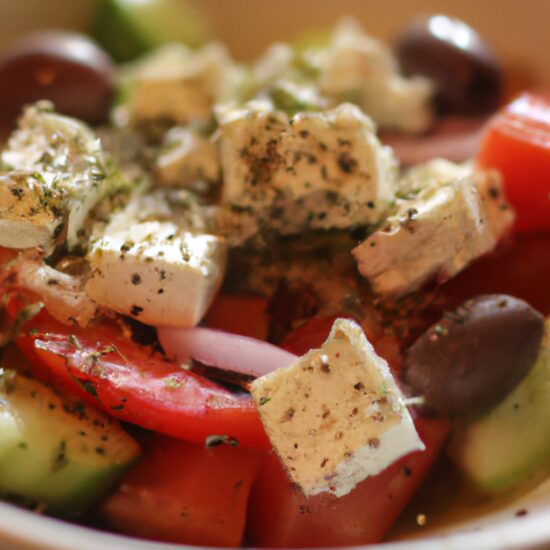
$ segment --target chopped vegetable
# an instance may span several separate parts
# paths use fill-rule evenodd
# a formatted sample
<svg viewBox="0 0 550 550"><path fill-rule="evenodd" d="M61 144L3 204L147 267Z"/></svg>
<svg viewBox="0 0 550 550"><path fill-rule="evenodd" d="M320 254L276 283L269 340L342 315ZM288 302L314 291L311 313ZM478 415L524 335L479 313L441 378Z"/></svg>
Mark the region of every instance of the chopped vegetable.
<svg viewBox="0 0 550 550"><path fill-rule="evenodd" d="M444 317L424 333L409 350L403 374L403 378L416 394L424 397L425 403L441 411L458 416L472 416L486 411L493 407L511 392L528 374L537 356L544 329L544 317L523 301L506 295L482 295L467 301L453 311L447 312Z"/></svg>
<svg viewBox="0 0 550 550"><path fill-rule="evenodd" d="M444 308L451 309L456 307L462 302L479 294L500 293L510 295L524 300L545 315L550 315L550 292L548 292L548 282L550 278L550 232L543 233L523 233L517 234L502 248L474 263L462 273L441 287L441 293L444 300Z"/></svg>
<svg viewBox="0 0 550 550"><path fill-rule="evenodd" d="M197 46L204 42L209 33L207 23L199 8L190 2L185 0L120 0L99 0L93 23L92 34L117 61L129 61L166 42L180 41L191 46Z"/></svg>
<svg viewBox="0 0 550 550"><path fill-rule="evenodd" d="M250 295L242 295L219 293L207 313L204 320L206 325L211 328L242 335L261 340L267 340L270 319L267 312L268 304L266 299L261 297Z"/></svg>
<svg viewBox="0 0 550 550"><path fill-rule="evenodd" d="M266 447L267 440L253 403L249 397L233 394L214 383L181 367L122 337L116 327L107 323L85 330L62 325L45 315L29 323L17 340L17 344L34 366L36 372L48 377L71 393L119 418L173 437L202 443L209 434L225 434L234 438L243 446Z"/></svg>
<svg viewBox="0 0 550 550"><path fill-rule="evenodd" d="M79 516L100 500L140 455L140 449L137 443L110 417L33 379L9 370L0 369L0 495L31 506L38 506L50 513L66 516Z"/></svg>
<svg viewBox="0 0 550 550"><path fill-rule="evenodd" d="M538 231L550 229L550 99L548 95L526 93L521 96L501 111L489 124L477 158L477 164L486 169L497 169L502 175L506 196L517 213L516 226L517 231Z"/></svg>
<svg viewBox="0 0 550 550"><path fill-rule="evenodd" d="M501 491L523 482L538 482L550 473L550 425L547 421L550 417L550 317L546 322L545 336L539 351L537 361L523 381L502 401L486 414L478 418L464 421L457 425L450 447L450 456L471 481L485 491Z"/></svg>
<svg viewBox="0 0 550 550"><path fill-rule="evenodd" d="M296 360L296 356L271 344L248 337L202 327L196 327L191 329L165 328L158 329L160 343L169 356L176 357L178 361L183 362L193 359L206 365L247 375L260 376L277 369L286 367Z"/></svg>
<svg viewBox="0 0 550 550"><path fill-rule="evenodd" d="M447 112L458 113L467 115L489 113L498 107L503 91L503 78L502 69L494 53L480 35L463 20L440 14L428 16L419 16L409 23L396 41L396 54L404 73L408 75L422 75L430 79L436 87L435 100L439 108Z"/></svg>
<svg viewBox="0 0 550 550"><path fill-rule="evenodd" d="M135 466L123 480L118 490L106 500L100 512L109 525L120 531L136 536L158 540L204 546L234 547L241 545L246 520L249 491L258 469L260 457L252 452L226 445L211 448L165 438L157 437L151 444L144 459Z"/></svg>
<svg viewBox="0 0 550 550"><path fill-rule="evenodd" d="M251 494L247 531L250 543L256 547L285 548L343 546L375 543L381 540L406 505L433 465L448 434L449 425L446 421L419 417L414 423L427 450L411 453L376 476L366 479L347 495L339 498L329 494L323 494L307 498L289 481L277 457L272 453L262 466Z"/></svg>
<svg viewBox="0 0 550 550"><path fill-rule="evenodd" d="M0 124L13 125L24 106L40 100L50 100L54 105L58 112L92 123L99 123L107 120L114 92L115 80L115 69L109 57L91 40L83 34L59 31L42 31L22 36L7 47L0 56L0 79L10 85L0 87Z"/></svg>

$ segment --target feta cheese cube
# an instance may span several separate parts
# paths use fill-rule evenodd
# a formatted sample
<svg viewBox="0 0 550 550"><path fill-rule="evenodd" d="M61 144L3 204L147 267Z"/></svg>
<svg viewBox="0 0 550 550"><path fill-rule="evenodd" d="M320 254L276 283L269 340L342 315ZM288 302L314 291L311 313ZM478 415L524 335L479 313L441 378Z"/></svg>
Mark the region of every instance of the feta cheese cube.
<svg viewBox="0 0 550 550"><path fill-rule="evenodd" d="M192 122L208 122L211 116L211 110L214 103L226 99L232 99L236 94L243 75L242 70L231 58L224 45L212 43L195 52L180 44L170 44L163 47L138 64L131 78L131 93L128 106L131 120L135 123L141 123L162 120L182 125Z"/></svg>
<svg viewBox="0 0 550 550"><path fill-rule="evenodd" d="M347 228L379 221L393 197L397 173L397 164L390 149L382 146L376 137L373 123L356 106L345 104L325 113L299 113L290 120L284 112L270 110L269 105L251 103L247 107L222 113L220 117L221 162L224 179L222 202L233 215L237 227L253 221L251 233L263 229L274 230L282 234L294 234L309 229Z"/></svg>
<svg viewBox="0 0 550 550"><path fill-rule="evenodd" d="M291 480L300 486L306 496L327 492L340 496L347 494L363 479L375 475L403 456L413 451L424 449L405 404L404 399L391 374L386 362L376 354L359 325L348 319L337 319L328 338L320 349L311 350L290 367L277 370L252 382L251 391L267 433Z"/></svg>
<svg viewBox="0 0 550 550"><path fill-rule="evenodd" d="M347 17L338 22L326 46L296 49L284 44L275 44L268 48L253 67L252 75L256 86L257 96L273 95L277 87L283 90L295 88L315 90L313 101L299 102L304 105L311 104L314 110L319 110L345 102L355 103L381 128L410 133L420 133L429 128L435 118L431 103L435 87L429 79L420 76L406 77L401 74L397 60L390 48L367 34L355 19Z"/></svg>
<svg viewBox="0 0 550 550"><path fill-rule="evenodd" d="M110 173L102 153L100 143L91 130L77 120L51 112L51 105L46 102L41 102L27 108L19 122L19 126L9 139L7 148L2 152L1 158L3 167L8 170L35 174L33 186L43 206L49 206L48 210L55 213L57 220L56 227L63 223L67 229L66 236L69 249L77 247L82 241L83 228L91 210L103 196L111 182ZM44 246L48 239L43 239Z"/></svg>
<svg viewBox="0 0 550 550"><path fill-rule="evenodd" d="M515 216L503 198L500 181L495 173L473 173L462 167L457 168L445 161L438 161L416 173L428 175L427 185L414 193L408 198L398 201L398 211L386 220L386 224L353 250L361 274L367 278L377 293L397 297L415 290L433 276L446 280L465 268L471 261L494 248L499 240L510 227ZM445 178L446 174L456 175L461 173L462 177L450 180Z"/></svg>
<svg viewBox="0 0 550 550"><path fill-rule="evenodd" d="M380 127L413 133L418 133L427 129L433 121L434 115L431 106L431 101L434 91L434 86L428 79L421 77L406 78L400 75L397 61L388 48L378 41L366 34L357 21L349 18L343 18L336 27L331 42L321 55L319 62L320 69L319 86L322 93L336 101L351 101L361 107L363 111L373 118Z"/></svg>
<svg viewBox="0 0 550 550"><path fill-rule="evenodd" d="M134 199L125 210L115 215L100 237L92 242L87 258L91 267L91 274L86 286L86 293L98 304L152 325L159 326L189 327L197 324L204 315L221 284L225 270L226 248L223 238L204 234L196 234L184 229L184 224L175 222L169 205L160 201L156 195Z"/></svg>
<svg viewBox="0 0 550 550"><path fill-rule="evenodd" d="M189 188L198 192L207 191L220 180L220 174L219 157L217 147L210 140L187 128L175 127L167 133L163 146L157 159L155 165L156 180L160 185Z"/></svg>
<svg viewBox="0 0 550 550"><path fill-rule="evenodd" d="M38 173L18 171L0 176L0 246L10 248L30 248L40 246L46 247L54 240L56 235L62 228L62 220L59 216L59 201L48 195L48 191L43 185L43 178Z"/></svg>

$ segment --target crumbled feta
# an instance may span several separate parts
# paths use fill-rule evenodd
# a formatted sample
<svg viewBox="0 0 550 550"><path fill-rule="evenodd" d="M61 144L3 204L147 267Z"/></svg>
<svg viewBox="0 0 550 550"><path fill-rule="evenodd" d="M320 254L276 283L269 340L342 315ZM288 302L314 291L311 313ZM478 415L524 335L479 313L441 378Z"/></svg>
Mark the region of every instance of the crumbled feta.
<svg viewBox="0 0 550 550"><path fill-rule="evenodd" d="M199 192L208 190L220 180L219 154L216 146L210 140L187 128L176 127L170 130L167 134L162 148L155 164L156 179L159 185L189 188Z"/></svg>
<svg viewBox="0 0 550 550"><path fill-rule="evenodd" d="M393 198L397 172L397 164L390 149L382 146L376 137L372 122L356 106L345 104L325 113L300 113L290 119L284 112L270 110L269 104L252 103L244 107L219 114L220 130L221 163L224 179L221 201L233 215L233 231L243 233L242 227L248 227L251 235L261 229L274 230L282 234L295 234L307 229L345 228L378 222Z"/></svg>
<svg viewBox="0 0 550 550"><path fill-rule="evenodd" d="M231 58L227 50L222 44L212 43L195 52L181 44L170 44L163 47L138 64L130 78L131 88L129 107L130 119L135 123L163 120L178 124L186 124L192 122L206 122L210 119L212 106L215 102L233 99L237 95L243 76L243 71Z"/></svg>
<svg viewBox="0 0 550 550"><path fill-rule="evenodd" d="M124 210L114 215L101 236L92 243L87 258L91 267L91 274L86 286L86 292L96 303L155 326L191 327L197 324L205 313L221 284L225 270L226 256L226 247L223 239L212 235L196 234L183 228L190 226L184 223L168 202L162 200L159 193L134 199Z"/></svg>
<svg viewBox="0 0 550 550"><path fill-rule="evenodd" d="M59 216L59 201L50 195L47 187L43 185L44 180L39 173L19 171L17 172L10 172L0 176L0 246L11 248L29 248L39 246L47 247L55 238L56 234L62 230L62 220Z"/></svg>
<svg viewBox="0 0 550 550"><path fill-rule="evenodd" d="M415 133L424 131L432 124L434 115L431 104L434 87L430 81L420 76L407 78L400 75L397 61L388 47L366 34L357 21L345 17L337 25L330 44L319 56L320 75L319 82L321 93L338 101L350 101L361 107L363 111L373 118L380 127Z"/></svg>
<svg viewBox="0 0 550 550"><path fill-rule="evenodd" d="M290 367L277 370L254 381L250 388L267 433L290 478L309 496L324 492L342 496L348 493L363 479L375 475L406 454L424 448L405 405L404 399L389 370L387 363L377 355L358 324L348 319L338 319L334 324L329 337L320 349L311 350Z"/></svg>
<svg viewBox="0 0 550 550"><path fill-rule="evenodd" d="M23 287L39 295L41 301L47 309L48 313L62 323L70 325L77 324L84 327L97 316L98 310L97 305L84 293L84 277L72 276L57 270L45 264L39 256L33 258L31 253L19 258L16 267L17 283Z"/></svg>
<svg viewBox="0 0 550 550"><path fill-rule="evenodd" d="M495 172L475 172L439 159L408 174L407 187L411 195L397 201L397 212L386 220L386 224L353 250L360 271L369 281L377 293L397 297L415 290L433 276L446 280L465 268L472 260L494 248L497 243L513 222L514 216L503 196L500 179Z"/></svg>
<svg viewBox="0 0 550 550"><path fill-rule="evenodd" d="M66 236L69 249L78 246L81 241L83 227L90 212L106 191L111 182L110 173L102 154L100 143L91 130L82 123L74 119L51 112L51 104L42 102L27 108L19 122L19 127L11 136L1 157L3 169L12 171L32 173L32 181L28 181L27 186L36 192L37 196L28 200L40 201L39 210L48 212L47 217L52 213L57 217L57 223L46 225L51 229L56 230L61 223L66 224L67 231ZM56 235L52 232L49 240L53 240ZM26 176L20 175L16 177L19 181ZM46 244L43 234L41 240Z"/></svg>
<svg viewBox="0 0 550 550"><path fill-rule="evenodd" d="M410 133L420 133L428 129L434 120L432 105L434 86L427 78L416 76L408 78L401 75L397 60L388 47L367 34L356 20L344 17L336 26L328 44L298 49L285 44L274 44L266 50L253 67L252 72L257 97L269 96L275 99L282 96L287 105L289 97L294 97L296 106L310 106L319 110L346 102L355 103L382 128ZM288 95L287 90L295 88L301 92ZM307 108L297 108L291 113ZM298 101L300 94L303 100Z"/></svg>

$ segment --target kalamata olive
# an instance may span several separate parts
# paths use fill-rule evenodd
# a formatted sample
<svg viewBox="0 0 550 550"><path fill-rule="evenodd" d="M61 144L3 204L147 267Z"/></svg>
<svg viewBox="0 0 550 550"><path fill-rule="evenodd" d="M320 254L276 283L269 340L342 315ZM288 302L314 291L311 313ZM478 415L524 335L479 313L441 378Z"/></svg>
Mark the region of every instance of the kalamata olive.
<svg viewBox="0 0 550 550"><path fill-rule="evenodd" d="M436 102L441 111L467 115L489 113L497 108L503 94L503 77L501 68L495 56L476 31L461 20L443 15L434 15L430 17L420 17L413 20L397 39L395 49L402 71L407 75L417 74L427 76L435 82L436 90Z"/></svg>
<svg viewBox="0 0 550 550"><path fill-rule="evenodd" d="M42 99L48 99L52 101L57 111L92 123L101 122L107 118L114 90L114 67L109 57L91 40L83 35L75 33L53 31L33 33L19 38L0 54L0 118L4 126L11 126L21 111L22 106Z"/></svg>
<svg viewBox="0 0 550 550"><path fill-rule="evenodd" d="M487 409L501 400L524 378L535 361L544 331L544 317L522 300L506 295L483 295L467 301L430 328L415 342L408 352L402 377L415 394L424 396L427 405L456 416L472 415Z"/></svg>

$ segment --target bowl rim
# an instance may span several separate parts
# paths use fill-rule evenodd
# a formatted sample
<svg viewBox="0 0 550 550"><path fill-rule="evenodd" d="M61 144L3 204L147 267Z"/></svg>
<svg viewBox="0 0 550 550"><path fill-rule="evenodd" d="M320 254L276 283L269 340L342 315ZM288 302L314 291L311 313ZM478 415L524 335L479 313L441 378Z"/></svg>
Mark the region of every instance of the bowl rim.
<svg viewBox="0 0 550 550"><path fill-rule="evenodd" d="M134 538L52 518L29 511L8 503L0 502L0 542L10 543L6 548L53 550L190 550L198 550L208 548L189 545L158 542ZM548 548L550 541L550 523L547 511L542 510L535 511L524 516L501 521L487 527L479 527L463 531L453 532L408 540L351 547L356 549L365 548L383 550L452 550L467 549L500 550L506 548L540 549Z"/></svg>

